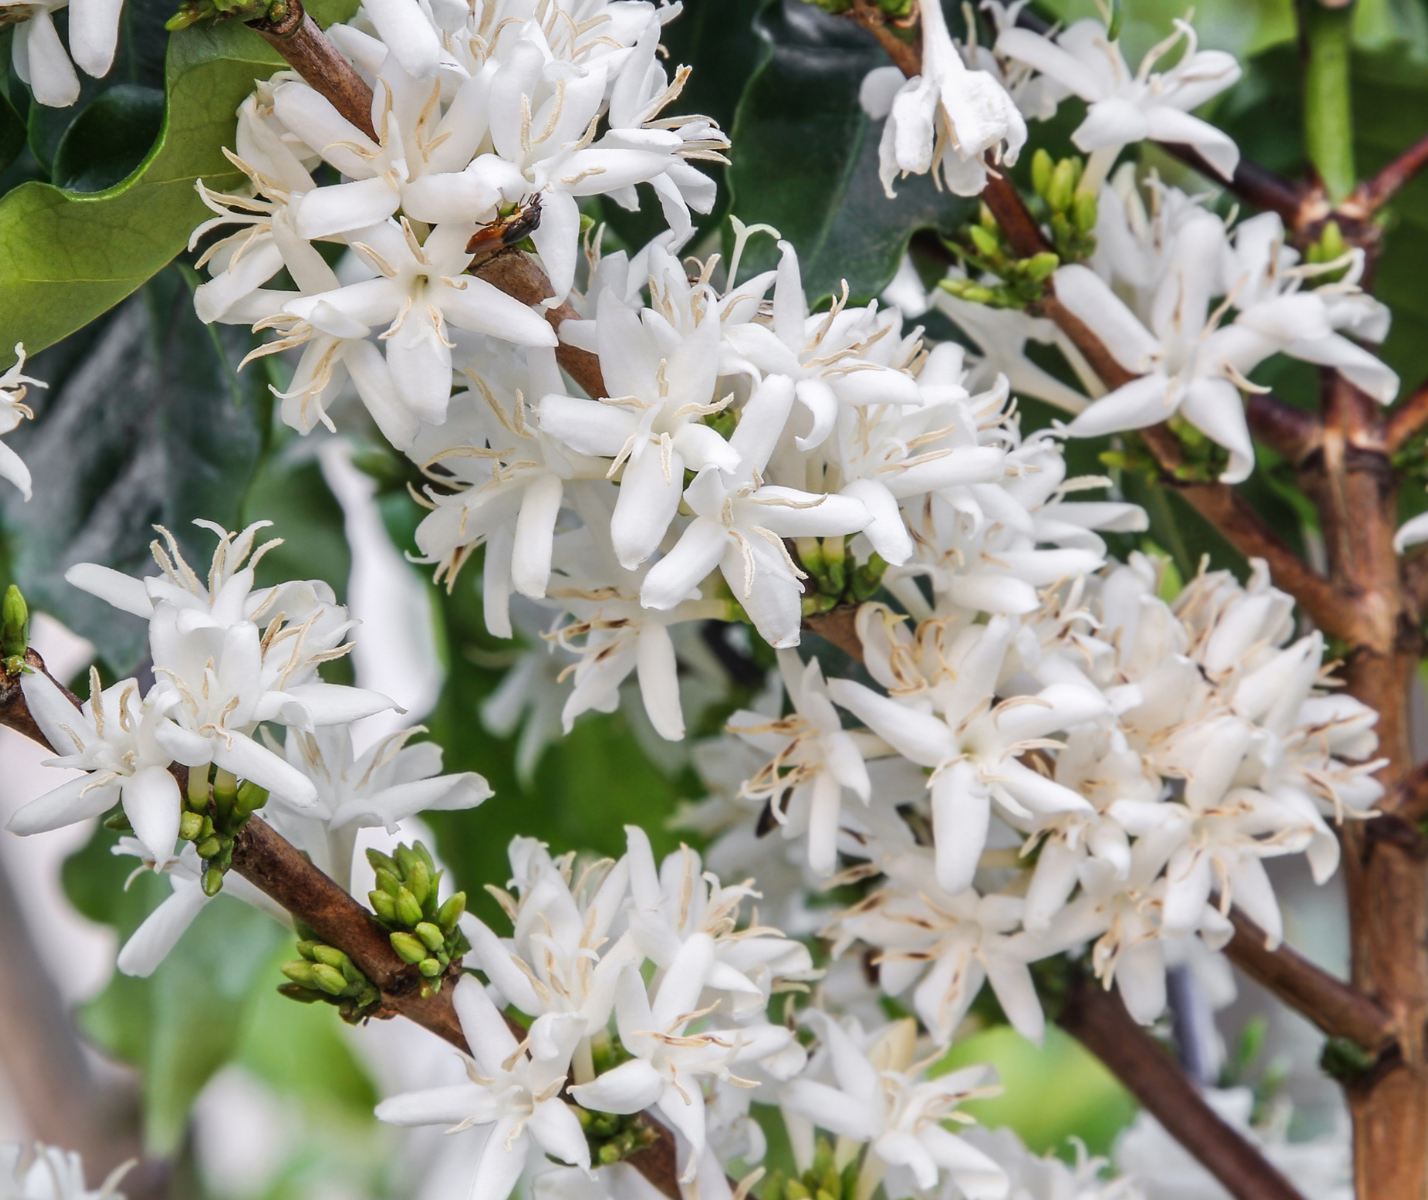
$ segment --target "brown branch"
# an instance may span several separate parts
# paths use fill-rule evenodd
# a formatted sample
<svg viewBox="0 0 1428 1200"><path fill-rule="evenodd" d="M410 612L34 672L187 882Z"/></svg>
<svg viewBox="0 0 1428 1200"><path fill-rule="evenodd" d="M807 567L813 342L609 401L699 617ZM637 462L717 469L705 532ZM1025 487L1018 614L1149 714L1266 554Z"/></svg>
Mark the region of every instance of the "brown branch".
<svg viewBox="0 0 1428 1200"><path fill-rule="evenodd" d="M1284 944L1274 951L1266 949L1266 933L1237 908L1229 913L1236 932L1224 951L1234 964L1330 1036L1349 1038L1370 1052L1384 1051L1397 1037L1390 1015L1366 994L1322 970Z"/></svg>
<svg viewBox="0 0 1428 1200"><path fill-rule="evenodd" d="M1367 220L1428 165L1428 136L1425 136L1406 150L1371 178L1362 182L1340 205L1339 209L1361 220Z"/></svg>
<svg viewBox="0 0 1428 1200"><path fill-rule="evenodd" d="M1419 614L1420 618L1428 618L1428 545L1414 550L1403 559L1402 570L1404 588L1413 610Z"/></svg>
<svg viewBox="0 0 1428 1200"><path fill-rule="evenodd" d="M1267 394L1251 394L1247 400L1246 413L1248 424L1254 436L1296 467L1322 443L1323 425L1318 415L1296 407Z"/></svg>
<svg viewBox="0 0 1428 1200"><path fill-rule="evenodd" d="M374 1015L382 1019L399 1014L434 1033L465 1053L470 1052L451 997L461 970L459 960L450 967L444 987L426 998L420 994L421 977L416 968L403 962L391 947L388 935L367 909L324 873L260 817L253 816L235 836L232 869L288 911L325 942L344 951L382 994L382 1006ZM671 1200L680 1200L673 1133L646 1117L647 1127L655 1134L652 1144L625 1159ZM48 746L29 711L18 679L0 672L0 723ZM36 1086L59 1078L71 1063L56 1050L54 1059L42 1061L47 1074ZM25 660L32 669L48 674L40 655L29 649ZM0 938L4 937L3 912L13 912L3 893L3 879L0 875ZM0 1057L7 1053L6 1030L21 1023L0 1022ZM187 786L187 768L175 764L171 769L185 791ZM10 971L6 978L22 981L33 991L28 971ZM91 1092L85 1099L91 1119L98 1114ZM52 1139L71 1146L75 1140L71 1133ZM79 708L80 700L66 689L65 695ZM0 1003L5 999L6 987L0 980ZM3 1011L13 1013L16 1008L6 1002Z"/></svg>
<svg viewBox="0 0 1428 1200"><path fill-rule="evenodd" d="M819 636L840 649L859 662L863 662L863 646L854 626L858 605L844 604L822 613L811 614L803 619L802 628Z"/></svg>
<svg viewBox="0 0 1428 1200"><path fill-rule="evenodd" d="M1416 823L1428 815L1428 761L1417 765L1401 779L1391 804L1381 804L1379 808L1386 808L1405 821Z"/></svg>
<svg viewBox="0 0 1428 1200"><path fill-rule="evenodd" d="M1195 147L1187 144L1161 143L1163 149L1173 157L1201 174L1209 181L1259 209L1278 213L1292 231L1315 215L1314 190L1300 182L1289 179L1255 162L1241 158L1230 180L1226 181Z"/></svg>
<svg viewBox="0 0 1428 1200"><path fill-rule="evenodd" d="M892 61L902 72L905 77L910 78L921 74L921 55L919 46L904 40L887 27L887 21L882 12L867 0L854 0L852 8L843 15L852 20L873 35Z"/></svg>
<svg viewBox="0 0 1428 1200"><path fill-rule="evenodd" d="M1428 422L1428 383L1425 383L1383 417L1380 428L1380 435L1385 453L1392 455L1402 449Z"/></svg>
<svg viewBox="0 0 1428 1200"><path fill-rule="evenodd" d="M1257 1148L1213 1111L1173 1058L1128 1015L1117 993L1105 991L1095 980L1081 974L1072 984L1057 1022L1095 1054L1150 1113L1239 1200L1303 1200L1302 1196Z"/></svg>
<svg viewBox="0 0 1428 1200"><path fill-rule="evenodd" d="M379 140L371 118L372 90L303 8L300 0L286 0L286 13L280 21L265 19L249 22L248 26L265 39L304 79L329 100L342 116L374 141Z"/></svg>
<svg viewBox="0 0 1428 1200"><path fill-rule="evenodd" d="M1040 227L1005 172L996 168L989 153L987 160L987 184L980 196L993 215L1019 258L1029 258L1052 249Z"/></svg>
<svg viewBox="0 0 1428 1200"><path fill-rule="evenodd" d="M476 266L474 273L522 303L535 306L555 293L547 276L523 251L512 248L498 253ZM607 395L598 357L593 353L562 343L557 347L556 356L561 366L591 398L599 398ZM580 316L568 302L546 313L547 319L558 334L562 321Z"/></svg>

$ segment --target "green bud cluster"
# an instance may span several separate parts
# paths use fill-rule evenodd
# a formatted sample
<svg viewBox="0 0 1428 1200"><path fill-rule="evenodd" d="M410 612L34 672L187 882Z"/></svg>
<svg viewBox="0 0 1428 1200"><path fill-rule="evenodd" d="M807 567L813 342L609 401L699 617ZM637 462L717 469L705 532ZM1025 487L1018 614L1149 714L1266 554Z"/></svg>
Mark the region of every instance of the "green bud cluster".
<svg viewBox="0 0 1428 1200"><path fill-rule="evenodd" d="M303 940L296 945L300 958L284 964L281 969L289 981L277 989L288 997L305 1003L324 1002L334 1005L345 1022L357 1024L371 1014L382 1003L379 991L343 951L315 940Z"/></svg>
<svg viewBox="0 0 1428 1200"><path fill-rule="evenodd" d="M1309 245L1305 253L1305 262L1313 265L1334 262L1347 253L1348 247L1343 237L1342 230L1336 221L1329 220L1324 226L1319 240ZM1347 264L1336 270L1313 276L1313 284L1318 286L1339 281L1346 275L1349 268Z"/></svg>
<svg viewBox="0 0 1428 1200"><path fill-rule="evenodd" d="M1076 262L1089 257L1096 247L1094 233L1098 217L1097 195L1091 190L1079 190L1084 170L1084 161L1076 155L1056 162L1043 147L1034 153L1031 166L1033 189L1044 207L1046 223L1053 247L1062 262Z"/></svg>
<svg viewBox="0 0 1428 1200"><path fill-rule="evenodd" d="M190 769L186 807L180 818L180 838L193 843L202 863L202 886L206 895L214 897L221 889L224 875L231 867L235 838L252 814L266 804L269 792L250 781L239 781L231 772L206 765Z"/></svg>
<svg viewBox="0 0 1428 1200"><path fill-rule="evenodd" d="M18 587L12 583L6 590L0 609L0 656L5 674L13 678L25 670L24 659L29 642L30 626L30 616L27 603Z"/></svg>
<svg viewBox="0 0 1428 1200"><path fill-rule="evenodd" d="M1176 414L1167 423L1178 438L1184 453L1182 462L1173 471L1173 478L1184 483L1212 482L1218 479L1228 466L1229 456L1228 452L1183 418ZM1162 469L1136 433L1123 434L1121 449L1103 452L1098 458L1107 468L1140 475L1154 484L1162 481Z"/></svg>
<svg viewBox="0 0 1428 1200"><path fill-rule="evenodd" d="M456 892L438 905L440 875L427 848L419 840L411 846L400 844L390 856L371 848L366 854L376 876L377 887L367 895L380 923L388 929L392 948L403 961L416 967L422 977L422 996L427 996L440 989L442 979L452 962L458 960L471 947L456 923L466 907L465 892Z"/></svg>
<svg viewBox="0 0 1428 1200"><path fill-rule="evenodd" d="M654 1130L646 1123L638 1119L638 1114L612 1114L589 1110L572 1105L586 1138L590 1151L592 1165L605 1166L624 1160L632 1154L653 1144L657 1136Z"/></svg>
<svg viewBox="0 0 1428 1200"><path fill-rule="evenodd" d="M286 0L181 0L177 13L166 22L165 29L172 31L189 27L203 21L216 22L227 19L238 19L246 22L266 19L275 24L283 21L288 15L289 7Z"/></svg>
<svg viewBox="0 0 1428 1200"><path fill-rule="evenodd" d="M852 1200L855 1194L859 1172L858 1159L851 1161L841 1171L836 1168L833 1149L827 1139L819 1137L812 1167L800 1176L786 1176L777 1169L764 1180L758 1200Z"/></svg>
<svg viewBox="0 0 1428 1200"><path fill-rule="evenodd" d="M802 603L805 616L828 611L841 604L859 604L877 593L888 564L875 553L864 563L858 564L847 551L853 535L822 538L802 537L796 539L795 546L801 566L810 575L813 586L807 587Z"/></svg>
<svg viewBox="0 0 1428 1200"><path fill-rule="evenodd" d="M1041 299L1045 293L1045 282L1061 263L1058 255L1049 251L1018 259L991 211L982 204L979 222L964 226L957 237L945 243L968 267L969 275L981 278L993 277L992 282L979 282L979 278L945 279L939 283L943 289L962 299L996 308L1023 309Z"/></svg>

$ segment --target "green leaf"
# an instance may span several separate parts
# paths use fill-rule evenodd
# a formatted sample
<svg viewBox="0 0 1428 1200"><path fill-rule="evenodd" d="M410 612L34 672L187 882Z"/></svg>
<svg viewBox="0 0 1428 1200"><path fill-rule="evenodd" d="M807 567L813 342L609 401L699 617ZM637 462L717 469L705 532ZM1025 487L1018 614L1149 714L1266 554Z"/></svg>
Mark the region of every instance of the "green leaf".
<svg viewBox="0 0 1428 1200"><path fill-rule="evenodd" d="M836 294L845 278L856 301L875 297L891 280L913 232L929 226L950 232L974 210L973 202L936 189L930 176L910 176L895 183L897 200L887 200L878 177L878 145L883 125L869 120L858 100L859 87L869 70L887 63L886 57L865 32L800 0L783 0L766 8L755 23L768 48L739 105L732 136L735 151L729 176L733 212L746 223L763 222L774 226L798 248L808 299ZM755 238L745 256L747 272L775 263L778 252L769 238Z"/></svg>
<svg viewBox="0 0 1428 1200"><path fill-rule="evenodd" d="M0 171L5 171L25 147L26 129L25 123L1 89L0 92Z"/></svg>
<svg viewBox="0 0 1428 1200"><path fill-rule="evenodd" d="M327 485L318 462L312 455L314 444L284 427L274 432L278 448L264 459L252 484L242 516L243 525L260 519L274 522L267 536L283 538L283 544L267 554L259 565L257 576L260 587L294 579L323 579L331 585L340 601L345 594L352 561L345 536L343 511Z"/></svg>
<svg viewBox="0 0 1428 1200"><path fill-rule="evenodd" d="M156 522L170 528L195 563L207 563L214 538L190 523L200 517L235 527L263 442L270 405L261 368L236 376L236 364L252 343L246 331L203 325L192 310L192 272L166 271L108 317L35 359L32 370L52 386L30 392L38 413L9 439L27 462L35 479L34 498L27 504L12 487L0 494L6 530L12 535L14 578L34 605L54 613L96 644L111 667L126 674L144 654L145 624L64 583L63 572L77 561L93 561L138 574L152 572L148 549Z"/></svg>
<svg viewBox="0 0 1428 1200"><path fill-rule="evenodd" d="M163 122L164 100L162 92L155 89L126 84L107 89L84 109L67 128L57 147L51 176L58 186L80 192L97 192L117 184L132 172L144 158L159 132Z"/></svg>
<svg viewBox="0 0 1428 1200"><path fill-rule="evenodd" d="M36 181L20 184L0 198L0 348L0 364L9 361L9 347L22 341L33 354L77 330L132 293L184 248L191 231L210 214L193 189L197 178L220 190L236 187L241 178L221 152L233 140L237 107L259 81L284 65L281 59L260 37L236 21L206 29L194 27L173 34L168 42L165 72L166 109L161 134L141 163L125 178L100 192L77 192ZM347 18L356 10L356 0L321 0L308 8L321 25Z"/></svg>

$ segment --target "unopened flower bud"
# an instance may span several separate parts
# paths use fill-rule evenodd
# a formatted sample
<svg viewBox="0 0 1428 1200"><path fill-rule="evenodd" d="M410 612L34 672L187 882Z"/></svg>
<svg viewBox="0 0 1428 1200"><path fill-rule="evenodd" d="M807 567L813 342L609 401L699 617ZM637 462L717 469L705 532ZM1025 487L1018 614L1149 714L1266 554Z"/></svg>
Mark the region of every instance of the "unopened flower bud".
<svg viewBox="0 0 1428 1200"><path fill-rule="evenodd" d="M222 844L216 836L210 836L205 840L199 843L196 848L200 859L211 859L217 857L222 849Z"/></svg>
<svg viewBox="0 0 1428 1200"><path fill-rule="evenodd" d="M394 898L385 892L375 890L368 893L369 901L373 909L383 920L391 922L396 921L396 908Z"/></svg>
<svg viewBox="0 0 1428 1200"><path fill-rule="evenodd" d="M212 867L204 873L202 880L202 889L207 897L211 898L217 895L222 888L223 878L223 871L217 867Z"/></svg>
<svg viewBox="0 0 1428 1200"><path fill-rule="evenodd" d="M282 965L281 971L290 980L302 986L315 989L319 988L314 972L314 964L304 960L293 960Z"/></svg>
<svg viewBox="0 0 1428 1200"><path fill-rule="evenodd" d="M466 896L464 892L458 892L447 898L440 907L436 915L436 923L443 931L448 932L454 928L461 914L466 910Z"/></svg>
<svg viewBox="0 0 1428 1200"><path fill-rule="evenodd" d="M406 880L406 888L415 899L418 905L424 906L431 889L432 881L431 874L425 864L418 859L407 873Z"/></svg>
<svg viewBox="0 0 1428 1200"><path fill-rule="evenodd" d="M1027 277L1036 282L1042 282L1054 273L1060 264L1059 256L1052 252L1046 251L1037 254L1024 261L1024 267Z"/></svg>
<svg viewBox="0 0 1428 1200"><path fill-rule="evenodd" d="M393 856L397 865L397 874L404 879L408 877L412 869L420 859L412 847L405 844L400 844L394 849Z"/></svg>
<svg viewBox="0 0 1428 1200"><path fill-rule="evenodd" d="M400 869L393 858L373 848L369 848L365 851L367 859L374 872L385 870L394 876L400 875Z"/></svg>
<svg viewBox="0 0 1428 1200"><path fill-rule="evenodd" d="M27 603L18 587L12 583L6 590L0 609L0 654L7 660L6 671L13 674L22 666L29 640L30 616Z"/></svg>
<svg viewBox="0 0 1428 1200"><path fill-rule="evenodd" d="M312 961L316 961L315 952L320 943L310 940L298 941L296 948L298 952L305 960Z"/></svg>
<svg viewBox="0 0 1428 1200"><path fill-rule="evenodd" d="M402 887L401 880L397 875L383 867L376 870L376 882L379 889L395 899Z"/></svg>
<svg viewBox="0 0 1428 1200"><path fill-rule="evenodd" d="M445 936L440 928L430 922L422 921L415 925L413 933L433 952L443 949L445 942Z"/></svg>
<svg viewBox="0 0 1428 1200"><path fill-rule="evenodd" d="M231 812L236 801L238 789L238 784L235 774L223 768L216 768L213 777L212 791L214 799L221 813Z"/></svg>
<svg viewBox="0 0 1428 1200"><path fill-rule="evenodd" d="M236 799L236 810L245 816L265 806L269 795L267 790L250 781L245 780L238 789Z"/></svg>
<svg viewBox="0 0 1428 1200"><path fill-rule="evenodd" d="M984 257L993 258L998 257L1001 251L1000 242L996 234L979 225L968 226L969 235L976 248Z"/></svg>
<svg viewBox="0 0 1428 1200"><path fill-rule="evenodd" d="M314 944L312 957L315 961L337 970L341 970L344 963L348 961L348 956L343 952L335 947L322 944Z"/></svg>
<svg viewBox="0 0 1428 1200"><path fill-rule="evenodd" d="M1075 190L1077 172L1075 160L1071 159L1063 159L1055 166L1046 196L1048 207L1054 212L1064 212L1071 205Z"/></svg>
<svg viewBox="0 0 1428 1200"><path fill-rule="evenodd" d="M1096 193L1089 191L1077 192L1074 203L1074 221L1078 230L1083 233L1090 233L1096 228L1098 217L1098 201Z"/></svg>
<svg viewBox="0 0 1428 1200"><path fill-rule="evenodd" d="M424 914L420 904L410 890L405 887L400 887L394 900L397 920L405 926L411 927L423 920Z"/></svg>
<svg viewBox="0 0 1428 1200"><path fill-rule="evenodd" d="M390 942L394 950L403 961L409 964L414 964L423 961L428 955L427 949L422 942L410 934L403 932L393 932L390 936Z"/></svg>
<svg viewBox="0 0 1428 1200"><path fill-rule="evenodd" d="M428 978L435 978L441 975L444 969L438 960L432 957L427 957L420 961L418 965L418 969L422 975Z"/></svg>
<svg viewBox="0 0 1428 1200"><path fill-rule="evenodd" d="M1054 168L1054 163L1051 156L1045 148L1038 148L1033 155L1031 163L1031 175L1033 187L1036 193L1044 199L1049 189Z"/></svg>
<svg viewBox="0 0 1428 1200"><path fill-rule="evenodd" d="M347 982L341 972L328 965L319 963L311 967L312 974L318 986L324 991L332 995L339 995L346 990Z"/></svg>
<svg viewBox="0 0 1428 1200"><path fill-rule="evenodd" d="M202 835L204 819L200 814L190 811L185 811L180 818L179 836L185 841L194 841Z"/></svg>

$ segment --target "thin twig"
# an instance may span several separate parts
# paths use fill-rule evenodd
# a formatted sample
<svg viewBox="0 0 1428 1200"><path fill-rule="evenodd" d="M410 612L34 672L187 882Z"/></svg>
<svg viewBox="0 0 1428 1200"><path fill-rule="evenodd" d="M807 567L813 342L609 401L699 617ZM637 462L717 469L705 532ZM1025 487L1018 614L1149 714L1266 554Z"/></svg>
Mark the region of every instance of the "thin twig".
<svg viewBox="0 0 1428 1200"><path fill-rule="evenodd" d="M1425 383L1383 417L1380 435L1385 453L1392 455L1402 449L1428 422L1428 383Z"/></svg>
<svg viewBox="0 0 1428 1200"><path fill-rule="evenodd" d="M1348 1038L1372 1053L1384 1050L1396 1040L1396 1033L1390 1015L1370 998L1351 985L1328 974L1284 944L1272 951L1266 948L1266 933L1241 911L1233 908L1229 916L1236 932L1224 952L1244 972L1319 1027L1327 1036Z"/></svg>
<svg viewBox="0 0 1428 1200"><path fill-rule="evenodd" d="M303 8L300 0L287 0L287 12L278 23L267 19L249 22L249 26L275 48L302 77L332 103L341 115L374 141L379 140L371 116L373 95L372 90Z"/></svg>
<svg viewBox="0 0 1428 1200"><path fill-rule="evenodd" d="M1246 1138L1216 1115L1173 1058L1129 1016L1117 993L1104 990L1095 980L1079 974L1068 991L1058 1023L1097 1056L1135 1097L1238 1200L1304 1200L1298 1191Z"/></svg>
<svg viewBox="0 0 1428 1200"><path fill-rule="evenodd" d="M887 22L883 14L867 0L854 0L853 5L844 15L872 34L893 62L908 79L917 76L921 73L921 55L919 46L903 40L887 27ZM920 29L918 35L920 41Z"/></svg>
<svg viewBox="0 0 1428 1200"><path fill-rule="evenodd" d="M1424 136L1371 178L1362 182L1339 206L1340 210L1365 220L1370 217L1428 165L1428 136Z"/></svg>
<svg viewBox="0 0 1428 1200"><path fill-rule="evenodd" d="M1322 443L1323 423L1318 415L1296 407L1269 395L1256 393L1249 397L1246 406L1247 421L1252 432L1259 440L1279 454L1292 465L1296 466Z"/></svg>

